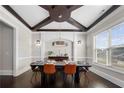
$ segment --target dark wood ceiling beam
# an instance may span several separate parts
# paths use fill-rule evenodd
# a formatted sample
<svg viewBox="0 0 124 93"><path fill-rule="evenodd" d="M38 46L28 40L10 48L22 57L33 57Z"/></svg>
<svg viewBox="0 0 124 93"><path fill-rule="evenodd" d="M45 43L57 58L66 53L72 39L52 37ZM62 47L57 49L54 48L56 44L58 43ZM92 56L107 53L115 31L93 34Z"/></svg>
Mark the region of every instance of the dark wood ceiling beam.
<svg viewBox="0 0 124 93"><path fill-rule="evenodd" d="M51 11L52 7L52 5L39 5L40 7L48 11L48 12Z"/></svg>
<svg viewBox="0 0 124 93"><path fill-rule="evenodd" d="M83 6L84 5L71 5L73 6L69 7L69 11L73 11Z"/></svg>
<svg viewBox="0 0 124 93"><path fill-rule="evenodd" d="M87 28L78 22L74 19L70 17L67 21L69 23L83 31L86 31Z"/></svg>
<svg viewBox="0 0 124 93"><path fill-rule="evenodd" d="M108 10L99 18L86 29L89 30L101 21L106 17L109 15L118 8L121 6L119 5L114 5Z"/></svg>
<svg viewBox="0 0 124 93"><path fill-rule="evenodd" d="M83 6L84 5L38 5L41 7L48 11L49 11L56 7L57 6L64 6L68 8L70 12L71 11L72 11L79 8Z"/></svg>
<svg viewBox="0 0 124 93"><path fill-rule="evenodd" d="M66 32L82 32L82 30L74 29L39 29L35 32L41 32L39 31L44 32L57 32L61 31Z"/></svg>
<svg viewBox="0 0 124 93"><path fill-rule="evenodd" d="M121 6L119 5L114 5L108 10L99 18L87 28L86 27L82 25L78 22L72 18L70 18L66 21L68 22L75 26L79 28L79 31L87 31L93 27L106 17L119 7ZM20 16L8 5L1 5L6 9L14 16L20 21L27 27L32 30L36 30L39 29L44 26L48 24L53 21L50 17L47 18L42 21L34 26L35 27L32 27ZM73 6L75 5L67 5L67 8L71 10L69 11L72 11L76 9L81 7L83 5L79 5ZM56 7L51 5L50 6L44 5L38 5L41 7L47 10L51 10L52 9ZM72 31L74 30L70 30L68 31ZM59 30L57 29L58 30L53 30L55 31ZM66 29L62 30L63 31Z"/></svg>
<svg viewBox="0 0 124 93"><path fill-rule="evenodd" d="M1 5L7 10L20 21L27 27L30 29L31 29L31 26L21 17L8 5Z"/></svg>
<svg viewBox="0 0 124 93"><path fill-rule="evenodd" d="M44 26L52 22L53 20L49 17L47 17L47 18L37 24L33 27L32 26L32 30L36 30L39 29Z"/></svg>

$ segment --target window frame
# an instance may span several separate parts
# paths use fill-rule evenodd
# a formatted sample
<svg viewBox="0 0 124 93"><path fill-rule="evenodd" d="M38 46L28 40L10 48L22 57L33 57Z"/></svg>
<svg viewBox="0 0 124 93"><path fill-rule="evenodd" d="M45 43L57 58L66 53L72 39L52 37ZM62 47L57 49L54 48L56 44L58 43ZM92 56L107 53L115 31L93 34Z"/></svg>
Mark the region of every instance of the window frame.
<svg viewBox="0 0 124 93"><path fill-rule="evenodd" d="M93 45L94 47L93 47L93 54L94 55L93 58L94 58L94 61L95 63L102 64L102 65L108 65L109 62L108 57L106 58L106 63L105 64L102 64L103 63L97 62L97 52L96 51L98 50L96 49L96 37L97 37L97 35L99 35L100 33L102 33L102 32L108 32L108 35L107 35L108 41L110 37L109 37L109 33L111 32L109 30L105 30L106 31L98 32L98 33L94 34L93 40L94 40L93 43L94 45ZM107 55L109 55L109 51L108 50L109 50L109 41L107 46ZM108 31L109 31L109 32Z"/></svg>
<svg viewBox="0 0 124 93"><path fill-rule="evenodd" d="M109 66L120 70L124 70L124 68L123 68L116 66L112 65L112 62L111 59L112 61L111 56L111 52L113 51L110 51L114 48L117 48L124 47L124 44L118 45L112 45L112 32L113 30L111 29L118 27L122 24L124 24L124 22L122 22L118 24L113 26L110 28L103 31L98 32L93 35L93 55L94 63L95 63L105 66ZM97 58L96 45L96 39L97 35L103 32L104 32L107 31L108 33L108 42L107 40L108 44L108 54L106 64L103 64L99 62L97 62Z"/></svg>

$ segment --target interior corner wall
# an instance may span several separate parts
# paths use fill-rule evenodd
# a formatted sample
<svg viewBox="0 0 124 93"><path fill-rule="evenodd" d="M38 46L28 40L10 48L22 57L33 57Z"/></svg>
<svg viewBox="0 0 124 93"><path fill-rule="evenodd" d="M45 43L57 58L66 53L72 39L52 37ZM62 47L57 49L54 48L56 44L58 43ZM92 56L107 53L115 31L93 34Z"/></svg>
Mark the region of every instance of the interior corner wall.
<svg viewBox="0 0 124 93"><path fill-rule="evenodd" d="M86 48L87 52L87 57L93 57L93 44L94 40L93 42L94 38L93 37L96 33L104 31L112 27L113 26L122 22L124 22L124 6L121 6L121 7L114 11L114 12L104 19L90 30L90 31L87 32L87 50ZM93 65L91 69L91 71L92 71L97 74L104 78L105 78L114 83L122 87L124 87L124 74L117 72L116 72L112 70L106 68L108 67L103 67L95 64L94 62ZM122 78L123 76L123 80Z"/></svg>
<svg viewBox="0 0 124 93"><path fill-rule="evenodd" d="M0 7L0 20L4 22L14 28L14 56L13 69L14 67L13 74L15 76L17 76L30 69L31 57L31 32L32 34L31 30L30 30L23 24L11 14L4 8L1 5ZM7 75L9 74L5 73L3 73Z"/></svg>

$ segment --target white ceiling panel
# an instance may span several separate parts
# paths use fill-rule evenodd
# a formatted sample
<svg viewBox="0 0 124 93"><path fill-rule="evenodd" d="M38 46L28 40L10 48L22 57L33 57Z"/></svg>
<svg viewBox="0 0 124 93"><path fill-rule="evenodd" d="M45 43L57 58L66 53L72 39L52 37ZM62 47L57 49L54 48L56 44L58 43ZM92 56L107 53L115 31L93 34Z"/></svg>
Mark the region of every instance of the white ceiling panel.
<svg viewBox="0 0 124 93"><path fill-rule="evenodd" d="M48 10L47 12L45 9L44 9L36 5L11 5L11 8L23 18L30 26L34 26L35 25L41 21L49 16Z"/></svg>
<svg viewBox="0 0 124 93"><path fill-rule="evenodd" d="M98 6L82 6L81 8L77 9L72 12L71 17L78 21L79 22L86 27L88 27L96 20L102 15L104 14L102 13L104 13L112 6L105 5L101 6L97 5Z"/></svg>
<svg viewBox="0 0 124 93"><path fill-rule="evenodd" d="M56 22L54 21L45 26L40 29L78 29L78 28L74 26L67 22Z"/></svg>

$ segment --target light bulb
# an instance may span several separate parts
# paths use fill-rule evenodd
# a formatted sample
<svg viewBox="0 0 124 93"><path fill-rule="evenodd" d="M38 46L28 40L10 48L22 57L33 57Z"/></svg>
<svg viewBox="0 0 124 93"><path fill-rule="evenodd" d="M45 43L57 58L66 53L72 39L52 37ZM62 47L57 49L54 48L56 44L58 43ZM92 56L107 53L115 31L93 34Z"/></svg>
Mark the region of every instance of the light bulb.
<svg viewBox="0 0 124 93"><path fill-rule="evenodd" d="M62 15L61 14L57 17L62 18Z"/></svg>

